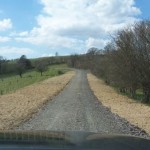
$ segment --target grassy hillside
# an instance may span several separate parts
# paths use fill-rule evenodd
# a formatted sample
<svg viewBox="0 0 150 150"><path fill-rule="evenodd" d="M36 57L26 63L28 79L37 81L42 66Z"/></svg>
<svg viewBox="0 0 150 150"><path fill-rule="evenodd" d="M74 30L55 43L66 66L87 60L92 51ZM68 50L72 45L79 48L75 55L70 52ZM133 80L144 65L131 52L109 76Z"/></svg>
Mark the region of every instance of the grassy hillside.
<svg viewBox="0 0 150 150"><path fill-rule="evenodd" d="M23 74L23 78L21 78L17 75L14 75L12 74L0 76L0 95L6 94L17 90L17 89L30 85L34 83L39 82L48 78L55 76L60 75L68 71L69 69L66 64L62 64L60 65L55 65L49 66L48 70L43 73L43 76L39 75L41 74L35 70L32 70L27 72Z"/></svg>

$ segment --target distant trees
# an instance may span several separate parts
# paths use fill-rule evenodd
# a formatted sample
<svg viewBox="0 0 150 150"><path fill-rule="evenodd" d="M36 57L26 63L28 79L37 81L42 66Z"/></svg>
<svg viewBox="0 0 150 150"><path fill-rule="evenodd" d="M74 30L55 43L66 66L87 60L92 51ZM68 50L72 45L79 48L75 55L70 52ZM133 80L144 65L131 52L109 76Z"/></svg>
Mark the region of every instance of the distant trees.
<svg viewBox="0 0 150 150"><path fill-rule="evenodd" d="M47 71L47 66L50 65L66 63L68 62L69 56L68 56L46 57L33 59L29 59L24 55L22 55L19 59L9 60L4 59L1 55L0 58L0 75L3 74L16 74L16 73L22 78L23 73L24 73L29 70L32 69L40 70L38 71L42 74L46 69Z"/></svg>
<svg viewBox="0 0 150 150"><path fill-rule="evenodd" d="M73 55L71 55L69 60L68 61L68 65L75 68L80 66L79 65L79 63L78 65L79 61L79 55L75 54Z"/></svg>
<svg viewBox="0 0 150 150"><path fill-rule="evenodd" d="M4 74L15 73L13 74L17 73L21 76L19 77L22 77L22 74L27 70L32 68L32 65L30 60L25 57L27 56L23 55L19 58L20 59L14 61L10 61L5 59L1 56L0 57L0 74Z"/></svg>
<svg viewBox="0 0 150 150"><path fill-rule="evenodd" d="M85 64L83 68L87 68L91 70L94 74L103 78L106 82L106 83L111 84L119 88L120 92L126 93L130 94L131 97L135 97L137 88L138 89L142 89L143 91L144 96L142 101L146 103L150 102L150 20L145 20L147 21L141 21L136 23L132 26L124 29L117 32L115 36L113 37L111 42L107 44L103 50L99 50L95 48L92 48L87 51L87 54L78 56L79 57L75 59L75 57L70 57L72 62L72 66L74 66L78 67L78 64Z"/></svg>
<svg viewBox="0 0 150 150"><path fill-rule="evenodd" d="M86 54L86 58L88 62L88 65L89 69L92 69L95 62L96 57L95 56L97 55L98 49L94 47L93 47L89 49ZM93 60L94 60L94 61L93 62Z"/></svg>
<svg viewBox="0 0 150 150"><path fill-rule="evenodd" d="M32 68L31 61L28 59L27 59L25 55L22 55L18 61L17 62L17 68L16 68L18 73L21 78L22 78L22 74L28 69L31 69Z"/></svg>
<svg viewBox="0 0 150 150"><path fill-rule="evenodd" d="M26 69L31 69L32 68L31 61L28 59L27 58L25 55L22 55L18 61L18 64L22 65L22 67L24 67Z"/></svg>
<svg viewBox="0 0 150 150"><path fill-rule="evenodd" d="M16 72L16 64L12 63L9 63L9 61L5 59L1 56L0 57L0 74L5 74L12 73Z"/></svg>
<svg viewBox="0 0 150 150"><path fill-rule="evenodd" d="M3 58L4 57L0 56L0 74L2 74L2 70Z"/></svg>
<svg viewBox="0 0 150 150"><path fill-rule="evenodd" d="M48 68L47 64L43 61L39 61L37 62L36 63L36 70L41 73L41 77L42 76L44 71L48 70Z"/></svg>
<svg viewBox="0 0 150 150"><path fill-rule="evenodd" d="M44 63L45 61L45 64L50 65L58 64L67 63L70 56L53 56L49 57L45 57L41 58L32 59L32 66L35 67L37 62L39 62L41 59Z"/></svg>
<svg viewBox="0 0 150 150"><path fill-rule="evenodd" d="M16 74L17 68L17 64L15 63L9 62L8 60L6 61L2 64L2 74Z"/></svg>

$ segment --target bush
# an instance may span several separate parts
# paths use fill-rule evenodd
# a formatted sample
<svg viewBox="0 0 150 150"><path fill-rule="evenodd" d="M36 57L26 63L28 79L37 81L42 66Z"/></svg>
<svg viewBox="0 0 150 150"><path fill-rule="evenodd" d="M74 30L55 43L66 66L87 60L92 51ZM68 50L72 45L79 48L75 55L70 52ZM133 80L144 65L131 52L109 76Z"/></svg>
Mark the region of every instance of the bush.
<svg viewBox="0 0 150 150"><path fill-rule="evenodd" d="M65 73L61 70L58 70L58 74L61 75Z"/></svg>

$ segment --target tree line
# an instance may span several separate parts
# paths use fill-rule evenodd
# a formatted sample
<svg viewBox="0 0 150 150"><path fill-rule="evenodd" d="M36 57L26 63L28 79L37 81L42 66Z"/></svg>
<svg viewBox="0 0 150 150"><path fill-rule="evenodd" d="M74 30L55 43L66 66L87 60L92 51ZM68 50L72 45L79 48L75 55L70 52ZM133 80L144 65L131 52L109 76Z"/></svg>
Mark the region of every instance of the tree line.
<svg viewBox="0 0 150 150"><path fill-rule="evenodd" d="M43 72L47 70L49 65L59 64L66 63L68 59L68 57L66 56L47 57L34 59L29 59L24 55L23 55L18 59L12 60L8 60L4 59L1 55L0 58L0 75L13 74L17 74L22 78L23 73L32 69L34 69L39 72L40 72L41 76L43 75Z"/></svg>
<svg viewBox="0 0 150 150"><path fill-rule="evenodd" d="M111 84L119 88L120 92L124 93L128 93L133 99L136 95L136 89L142 89L143 93L143 97L142 102L149 103L150 101L150 21L148 20L143 21L137 22L133 25L119 31L113 36L111 37L111 41L103 48L105 49L100 50L96 48L90 48L85 55L72 55L69 61L69 65L73 67L78 68L90 69L95 75L104 79L107 84Z"/></svg>

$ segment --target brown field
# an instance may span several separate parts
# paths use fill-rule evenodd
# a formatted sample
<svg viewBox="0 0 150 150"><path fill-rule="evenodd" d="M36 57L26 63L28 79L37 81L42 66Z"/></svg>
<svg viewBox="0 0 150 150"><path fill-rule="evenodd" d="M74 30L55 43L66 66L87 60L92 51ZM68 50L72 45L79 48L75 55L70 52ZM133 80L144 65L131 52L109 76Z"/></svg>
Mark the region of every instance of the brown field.
<svg viewBox="0 0 150 150"><path fill-rule="evenodd" d="M105 84L103 80L98 79L98 78L91 74L88 74L88 78L89 84L96 97L101 101L104 106L109 107L112 112L117 114L123 118L124 118L132 124L133 124L143 129L149 134L150 134L150 106L145 105L137 102L131 99L126 96L123 96L119 94L111 87Z"/></svg>
<svg viewBox="0 0 150 150"><path fill-rule="evenodd" d="M74 75L75 73L72 71L63 75L51 78L48 79L42 82L31 85L26 87L19 90L14 93L9 94L1 96L0 97L0 130L8 130L12 129L17 126L21 123L30 118L32 115L33 114L38 111L38 109L42 107L44 104L50 100L55 96L64 88Z"/></svg>

